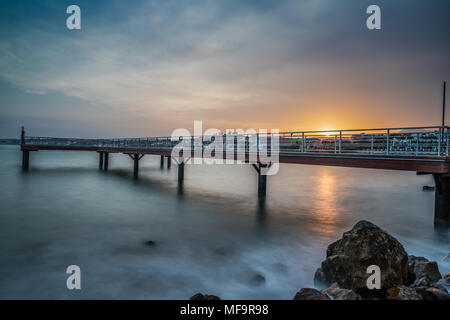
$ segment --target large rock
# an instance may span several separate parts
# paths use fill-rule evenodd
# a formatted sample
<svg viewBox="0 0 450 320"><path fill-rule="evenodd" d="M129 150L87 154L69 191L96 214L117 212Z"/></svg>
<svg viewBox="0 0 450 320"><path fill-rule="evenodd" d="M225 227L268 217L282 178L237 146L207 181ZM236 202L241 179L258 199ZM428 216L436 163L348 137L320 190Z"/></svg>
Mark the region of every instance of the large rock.
<svg viewBox="0 0 450 320"><path fill-rule="evenodd" d="M381 273L381 289L387 289L408 283L408 257L403 247L396 239L380 228L372 223L364 220L359 222L349 231L344 233L342 239L338 240L330 245L327 250L327 258L322 262L321 266L316 272L314 279L315 287L320 288L328 287L336 281L340 288L356 290L361 289L367 289L366 283L369 276L366 269L371 265L376 265L380 267Z"/></svg>
<svg viewBox="0 0 450 320"><path fill-rule="evenodd" d="M335 283L327 289L321 290L321 292L329 297L333 300L362 300L361 296L353 291L352 290L339 288L338 284L336 283Z"/></svg>
<svg viewBox="0 0 450 320"><path fill-rule="evenodd" d="M212 295L205 295L201 293L198 293L194 295L189 299L192 300L221 300L218 296Z"/></svg>
<svg viewBox="0 0 450 320"><path fill-rule="evenodd" d="M422 296L413 288L412 288L402 285L397 287L391 288L387 290L388 295L388 299L393 300L422 300Z"/></svg>
<svg viewBox="0 0 450 320"><path fill-rule="evenodd" d="M412 255L408 257L408 264L410 279L412 275L416 277L412 286L425 286L430 285L435 282L439 281L442 277L439 271L437 263L434 261L430 261L423 257L417 257Z"/></svg>
<svg viewBox="0 0 450 320"><path fill-rule="evenodd" d="M302 288L301 290L297 292L293 300L331 300L327 295L323 293L318 290L311 288Z"/></svg>
<svg viewBox="0 0 450 320"><path fill-rule="evenodd" d="M437 288L436 288L430 287L432 288L425 288L422 290L418 290L421 294L423 298L423 300L450 300L450 295L446 292Z"/></svg>
<svg viewBox="0 0 450 320"><path fill-rule="evenodd" d="M450 272L448 272L444 277L437 282L436 281L435 286L443 288L445 288L446 291L449 291L450 289Z"/></svg>

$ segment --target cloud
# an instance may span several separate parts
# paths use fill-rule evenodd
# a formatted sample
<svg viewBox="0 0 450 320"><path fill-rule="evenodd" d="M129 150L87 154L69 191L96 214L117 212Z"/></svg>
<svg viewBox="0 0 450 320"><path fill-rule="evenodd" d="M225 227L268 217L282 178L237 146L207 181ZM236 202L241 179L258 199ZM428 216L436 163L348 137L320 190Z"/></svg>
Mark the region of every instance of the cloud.
<svg viewBox="0 0 450 320"><path fill-rule="evenodd" d="M426 39L431 49L423 51L414 51L419 45L406 40L415 38L409 35L401 47L394 31L370 35L364 28L365 4L351 5L337 1L189 1L164 1L137 1L132 4L114 1L81 2L82 31L69 31L64 28L65 10L55 2L48 2L48 9L53 13L43 21L39 16L31 17L28 23L13 24L13 35L0 40L0 78L33 93L58 93L84 100L92 104L92 113L100 118L103 106L129 114L132 119L140 119L135 127L169 134L172 128L189 125L196 119L202 119L217 127L272 125L279 126L300 125L303 119L312 119L311 109L327 114L347 103L353 104L359 97L352 89L360 90L373 99L372 90L390 90L391 84L397 84L398 71L411 73L411 65L424 71L423 80L409 85L416 87L434 74L443 64L445 52L436 47L439 39ZM426 67L416 65L422 58L433 58ZM401 97L393 96L392 103L401 101ZM376 99L371 103L385 101ZM409 51L405 57L405 46Z"/></svg>

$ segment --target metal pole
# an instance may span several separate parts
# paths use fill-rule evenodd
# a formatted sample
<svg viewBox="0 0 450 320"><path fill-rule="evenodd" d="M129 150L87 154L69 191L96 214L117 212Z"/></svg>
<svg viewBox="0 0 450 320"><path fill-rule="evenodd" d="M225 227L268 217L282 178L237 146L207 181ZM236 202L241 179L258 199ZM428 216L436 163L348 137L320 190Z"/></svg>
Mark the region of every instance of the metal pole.
<svg viewBox="0 0 450 320"><path fill-rule="evenodd" d="M339 144L339 153L341 153L342 149L342 131L340 131Z"/></svg>
<svg viewBox="0 0 450 320"><path fill-rule="evenodd" d="M449 151L449 132L448 128L445 129L446 145L446 152L445 152L448 157Z"/></svg>
<svg viewBox="0 0 450 320"><path fill-rule="evenodd" d="M373 153L374 143L374 137L375 136L371 135L371 155Z"/></svg>
<svg viewBox="0 0 450 320"><path fill-rule="evenodd" d="M24 145L25 143L25 130L23 125L21 128L21 145Z"/></svg>
<svg viewBox="0 0 450 320"><path fill-rule="evenodd" d="M99 169L102 170L103 168L104 153L103 152L99 152Z"/></svg>
<svg viewBox="0 0 450 320"><path fill-rule="evenodd" d="M337 153L337 137L335 134L334 139L334 153Z"/></svg>
<svg viewBox="0 0 450 320"><path fill-rule="evenodd" d="M306 133L302 132L302 152L305 152L305 134Z"/></svg>
<svg viewBox="0 0 450 320"><path fill-rule="evenodd" d="M386 154L389 154L389 145L390 131L391 130L387 129L387 135L386 150Z"/></svg>
<svg viewBox="0 0 450 320"><path fill-rule="evenodd" d="M443 100L442 117L442 127L446 126L445 125L445 114L446 98L446 81L444 81L443 84Z"/></svg>
<svg viewBox="0 0 450 320"><path fill-rule="evenodd" d="M104 170L107 171L109 166L109 154L108 152L104 152Z"/></svg>
<svg viewBox="0 0 450 320"><path fill-rule="evenodd" d="M134 154L133 161L134 159L134 178L136 179L138 178L139 166L139 154Z"/></svg>
<svg viewBox="0 0 450 320"><path fill-rule="evenodd" d="M442 128L439 128L439 134L438 149L438 155L442 154L441 153L441 142L443 137L442 134Z"/></svg>

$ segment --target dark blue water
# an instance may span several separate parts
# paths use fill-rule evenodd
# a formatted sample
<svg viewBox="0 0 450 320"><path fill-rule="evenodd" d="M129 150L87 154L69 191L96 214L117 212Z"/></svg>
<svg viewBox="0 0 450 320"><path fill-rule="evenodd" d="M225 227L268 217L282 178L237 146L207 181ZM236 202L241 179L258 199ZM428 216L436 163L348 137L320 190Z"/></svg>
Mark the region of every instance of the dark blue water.
<svg viewBox="0 0 450 320"><path fill-rule="evenodd" d="M327 246L361 219L372 221L388 231L402 242L409 254L422 255L438 261L441 273L450 272L450 262L441 260L450 250L448 235L436 232L433 227L433 192L422 192L422 186L433 184L431 176L417 176L412 172L389 171L300 165L282 165L279 174L268 177L268 194L265 204L259 204L256 195L256 174L250 165L190 165L185 168L185 180L182 190L177 185L176 168L159 170L159 156L145 156L141 162L140 180L132 180L132 160L125 154L110 155L110 172L99 172L97 153L42 151L31 153L31 170L24 174L20 167L21 154L17 146L0 146L0 298L58 298L185 299L198 292L214 294L226 299L291 299L299 288L313 285L313 273L324 257ZM69 291L66 287L66 267L73 264L79 265L82 273L82 289ZM254 280L257 274L266 277L264 282ZM145 241L155 241L155 246L146 246Z"/></svg>

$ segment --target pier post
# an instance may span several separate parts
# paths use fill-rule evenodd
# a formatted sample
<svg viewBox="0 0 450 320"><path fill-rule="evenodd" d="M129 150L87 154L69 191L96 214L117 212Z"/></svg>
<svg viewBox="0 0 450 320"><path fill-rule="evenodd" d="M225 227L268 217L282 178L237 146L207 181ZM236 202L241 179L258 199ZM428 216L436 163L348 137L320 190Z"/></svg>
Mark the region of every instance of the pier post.
<svg viewBox="0 0 450 320"><path fill-rule="evenodd" d="M450 175L448 174L434 173L433 175L435 182L435 210L434 221L435 227L450 227Z"/></svg>
<svg viewBox="0 0 450 320"><path fill-rule="evenodd" d="M25 130L23 125L21 128L21 146L25 145Z"/></svg>
<svg viewBox="0 0 450 320"><path fill-rule="evenodd" d="M171 156L168 156L167 159L167 168L170 169L171 167Z"/></svg>
<svg viewBox="0 0 450 320"><path fill-rule="evenodd" d="M184 180L184 165L185 165L184 161L181 161L178 165L178 180L179 182Z"/></svg>
<svg viewBox="0 0 450 320"><path fill-rule="evenodd" d="M28 170L29 168L29 150L23 150L22 153L23 157L22 158L22 167L24 170Z"/></svg>
<svg viewBox="0 0 450 320"><path fill-rule="evenodd" d="M104 152L104 170L106 171L108 170L109 162L109 152Z"/></svg>
<svg viewBox="0 0 450 320"><path fill-rule="evenodd" d="M23 150L23 146L25 145L25 130L23 126L21 128L21 140L22 158L22 169L24 170L28 170L29 168L29 150Z"/></svg>
<svg viewBox="0 0 450 320"><path fill-rule="evenodd" d="M160 157L160 168L163 169L164 167L164 157L162 154Z"/></svg>
<svg viewBox="0 0 450 320"><path fill-rule="evenodd" d="M102 170L103 168L103 162L104 156L104 152L99 152L99 170Z"/></svg>
<svg viewBox="0 0 450 320"><path fill-rule="evenodd" d="M267 179L267 175L263 174L261 169L270 166L270 165L259 163L257 164L259 165L253 164L251 165L254 167L258 174L258 197L260 198L264 198L266 195Z"/></svg>
<svg viewBox="0 0 450 320"><path fill-rule="evenodd" d="M261 197L265 197L266 195L267 177L267 176L260 173L258 175L258 196Z"/></svg>
<svg viewBox="0 0 450 320"><path fill-rule="evenodd" d="M139 154L134 154L133 158L134 162L134 178L136 179L138 178L139 166Z"/></svg>

